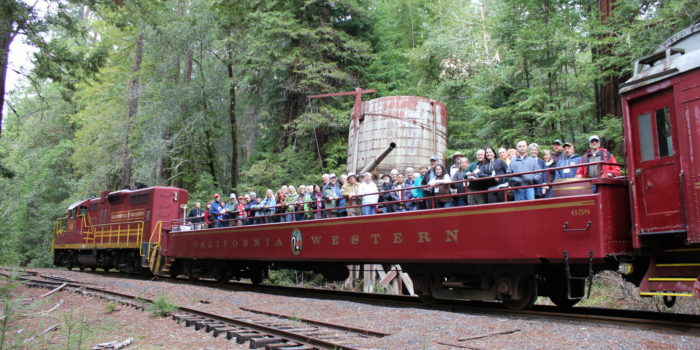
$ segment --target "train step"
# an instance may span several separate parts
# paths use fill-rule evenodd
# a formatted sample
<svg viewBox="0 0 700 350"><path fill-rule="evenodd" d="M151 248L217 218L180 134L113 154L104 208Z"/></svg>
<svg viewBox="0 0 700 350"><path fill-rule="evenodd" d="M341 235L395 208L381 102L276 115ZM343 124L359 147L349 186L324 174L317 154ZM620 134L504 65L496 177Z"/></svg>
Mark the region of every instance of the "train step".
<svg viewBox="0 0 700 350"><path fill-rule="evenodd" d="M696 261L681 261L665 256L663 261L651 261L639 291L642 296L686 297L694 297L694 285L700 278L700 263ZM670 252L685 253L690 249L677 249Z"/></svg>

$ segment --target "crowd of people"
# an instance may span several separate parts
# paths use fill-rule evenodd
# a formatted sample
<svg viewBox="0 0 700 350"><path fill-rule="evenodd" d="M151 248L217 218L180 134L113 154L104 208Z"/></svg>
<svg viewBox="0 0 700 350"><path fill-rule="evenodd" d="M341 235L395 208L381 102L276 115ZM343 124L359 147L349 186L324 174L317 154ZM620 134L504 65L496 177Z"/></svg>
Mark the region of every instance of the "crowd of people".
<svg viewBox="0 0 700 350"><path fill-rule="evenodd" d="M252 192L242 195L230 194L228 202L224 202L219 194L215 194L204 210L198 201L188 215L189 222L207 227L222 227L277 222L284 222L348 216L370 215L380 211L385 213L501 202L505 201L508 195L515 201L552 197L552 189L548 184L572 178L612 177L621 176L620 168L613 164L574 166L582 164L599 162L616 163L615 157L608 151L600 146L600 138L595 135L589 137L589 150L581 157L576 153L573 144L558 139L553 141L551 149L540 150L539 144L519 141L514 149L499 148L497 153L489 146L476 151L474 161L470 162L468 158L458 151L452 155L453 164L447 169L436 156L430 157L430 166L421 166L417 170L408 166L403 173L394 168L389 174L380 175L376 182L372 173L368 172L360 174L350 173L338 177L334 174L322 174L322 185L282 185L278 191L267 189L263 196Z"/></svg>

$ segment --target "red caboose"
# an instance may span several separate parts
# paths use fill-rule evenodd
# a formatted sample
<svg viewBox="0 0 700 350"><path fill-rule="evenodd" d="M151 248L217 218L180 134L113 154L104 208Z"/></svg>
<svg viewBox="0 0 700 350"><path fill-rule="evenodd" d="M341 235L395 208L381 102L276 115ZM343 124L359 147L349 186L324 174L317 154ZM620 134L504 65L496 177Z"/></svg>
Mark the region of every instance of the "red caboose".
<svg viewBox="0 0 700 350"><path fill-rule="evenodd" d="M139 272L148 265L147 255L158 242L163 228L167 229L171 219L183 216L181 205L188 202L188 191L172 187L150 187L132 190L126 189L113 192L103 191L99 198L93 198L76 202L69 207L65 217L58 220L56 224L53 246L55 265L60 266L86 268L114 268L122 271Z"/></svg>
<svg viewBox="0 0 700 350"><path fill-rule="evenodd" d="M662 295L669 301L677 296L693 296L693 284L695 284L695 296L700 298L700 186L700 98L700 22L676 34L658 47L655 53L636 62L634 76L622 86L621 93L624 112L626 147L628 157L629 181L631 191L633 244L637 257L633 265L635 271L627 270L632 280L641 283L641 294L647 296Z"/></svg>

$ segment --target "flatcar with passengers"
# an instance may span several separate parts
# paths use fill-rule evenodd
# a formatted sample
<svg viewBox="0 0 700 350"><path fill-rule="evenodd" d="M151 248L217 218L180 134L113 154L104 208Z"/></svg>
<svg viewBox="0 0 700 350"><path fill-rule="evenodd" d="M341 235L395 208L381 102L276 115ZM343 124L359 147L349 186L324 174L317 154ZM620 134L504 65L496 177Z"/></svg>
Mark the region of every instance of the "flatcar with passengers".
<svg viewBox="0 0 700 350"><path fill-rule="evenodd" d="M58 224L54 247L56 265L110 268L197 277L213 277L223 282L233 278L249 278L255 283L261 282L270 268L287 268L316 271L335 281L348 277L348 265L377 264L399 264L412 278L414 292L424 297L444 299L500 300L513 309L532 306L537 296L547 296L557 305L569 307L582 298L594 274L603 270L619 270L628 280L639 285L642 296L663 296L669 305L678 297L700 297L700 167L700 25L695 25L670 38L656 53L637 62L634 75L622 88L628 175L611 178L585 178L523 186L475 192L479 193L547 186L553 188L553 198L441 208L350 217L246 225L238 218L230 227L208 228L187 221L180 206L188 201L186 190L164 187L113 192L70 206L64 227ZM132 198L150 192L149 203L132 202ZM605 160L587 165L600 167L611 164Z"/></svg>

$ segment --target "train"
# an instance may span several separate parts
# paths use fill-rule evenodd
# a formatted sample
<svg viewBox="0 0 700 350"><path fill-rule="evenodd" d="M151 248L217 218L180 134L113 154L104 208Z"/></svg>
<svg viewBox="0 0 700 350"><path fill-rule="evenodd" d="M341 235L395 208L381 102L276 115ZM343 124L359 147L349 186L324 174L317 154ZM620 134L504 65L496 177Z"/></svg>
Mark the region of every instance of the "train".
<svg viewBox="0 0 700 350"><path fill-rule="evenodd" d="M659 296L671 307L678 297L700 298L700 23L672 35L651 55L636 61L633 76L621 86L626 157L624 176L609 178L586 178L517 187L550 186L555 194L550 198L346 217L239 225L212 229L186 219L188 192L180 188L163 186L126 188L74 203L55 224L53 244L54 264L69 268L113 269L129 272L197 278L209 277L222 282L248 277L253 283L262 283L270 269L293 269L319 272L328 279L338 281L348 278L348 267L369 264L398 265L410 276L414 293L424 299L496 300L515 310L531 307L539 295L547 297L559 307L571 307L588 294L594 274L607 270L616 271L639 288L641 296ZM592 166L605 166L605 159Z"/></svg>

